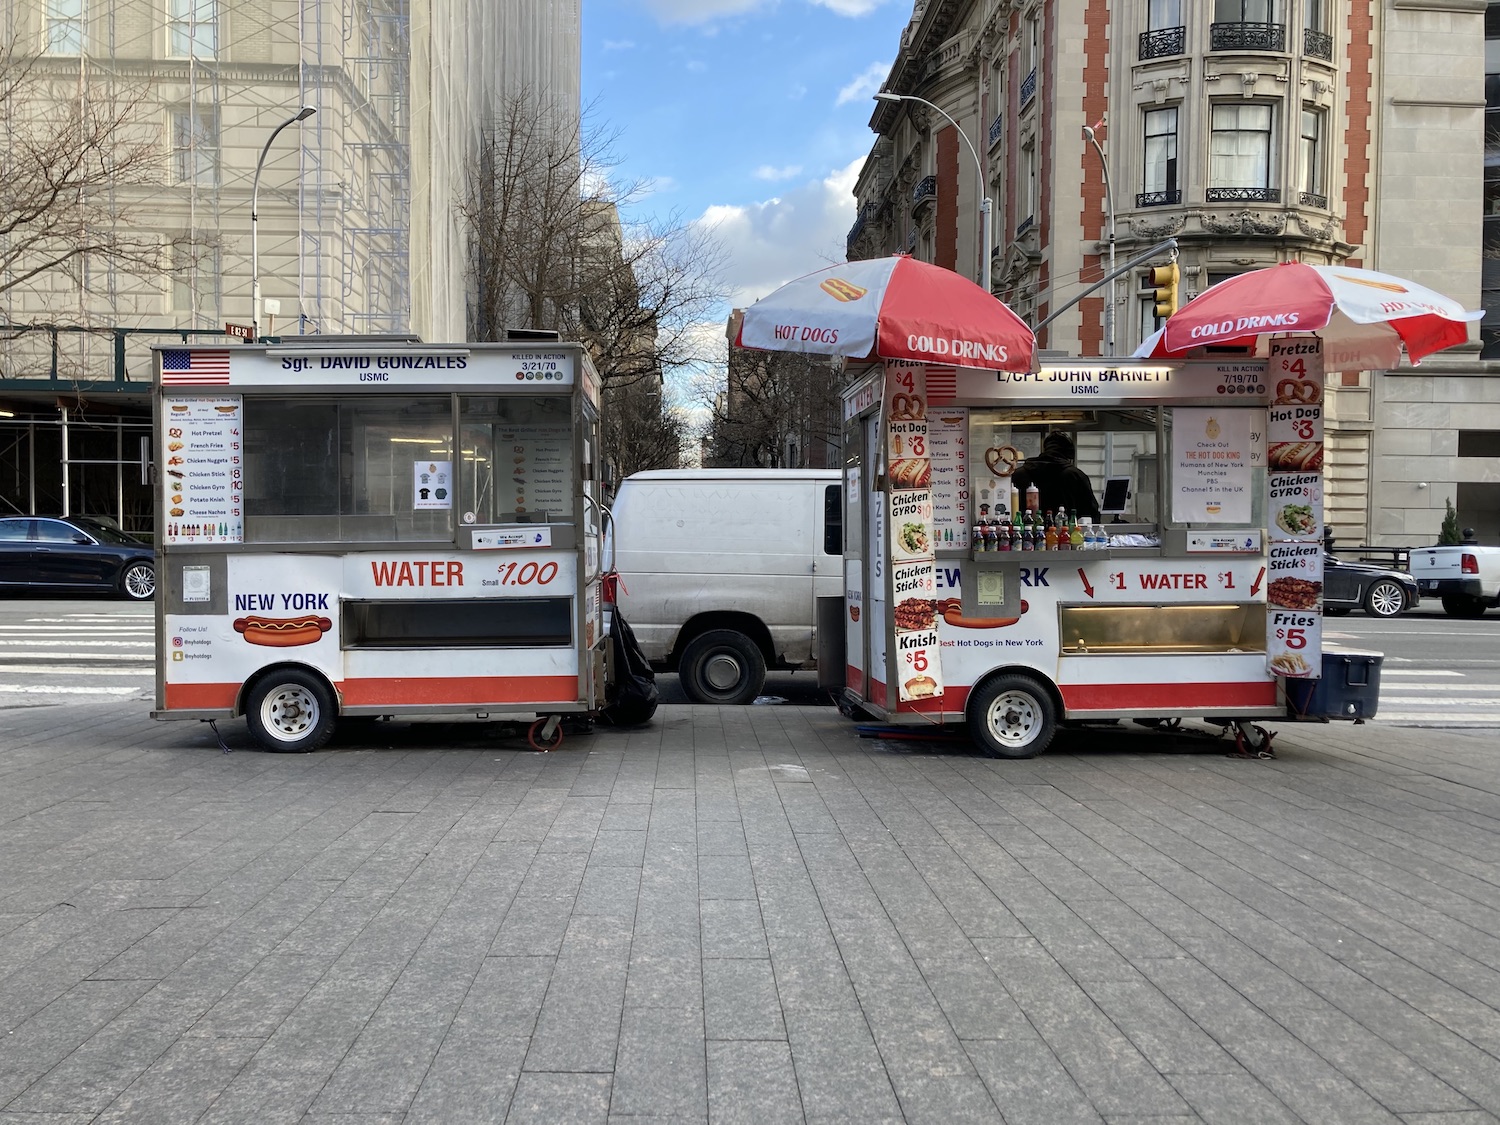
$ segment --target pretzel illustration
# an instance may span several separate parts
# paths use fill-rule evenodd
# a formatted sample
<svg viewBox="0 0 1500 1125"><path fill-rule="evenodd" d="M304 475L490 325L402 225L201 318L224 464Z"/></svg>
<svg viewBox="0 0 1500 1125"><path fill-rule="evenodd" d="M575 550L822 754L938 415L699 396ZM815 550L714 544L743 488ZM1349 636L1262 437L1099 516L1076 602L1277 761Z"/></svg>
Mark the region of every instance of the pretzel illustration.
<svg viewBox="0 0 1500 1125"><path fill-rule="evenodd" d="M925 418L925 408L922 398L917 395L898 393L892 397L890 420L919 420Z"/></svg>
<svg viewBox="0 0 1500 1125"><path fill-rule="evenodd" d="M1311 404L1316 402L1318 397L1318 388L1315 383L1291 378L1284 378L1277 383L1275 405L1296 404Z"/></svg>
<svg viewBox="0 0 1500 1125"><path fill-rule="evenodd" d="M1009 477L1015 472L1019 464L1023 459L1023 455L1015 446L1004 445L999 447L987 449L985 453L985 462L992 475L999 477Z"/></svg>

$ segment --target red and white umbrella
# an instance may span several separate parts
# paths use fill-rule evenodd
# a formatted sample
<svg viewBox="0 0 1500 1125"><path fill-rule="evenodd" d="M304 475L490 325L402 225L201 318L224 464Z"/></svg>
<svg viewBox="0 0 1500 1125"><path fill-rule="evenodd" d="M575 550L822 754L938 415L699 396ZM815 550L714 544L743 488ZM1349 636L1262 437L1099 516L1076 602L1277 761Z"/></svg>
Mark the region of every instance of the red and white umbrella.
<svg viewBox="0 0 1500 1125"><path fill-rule="evenodd" d="M900 360L1019 372L1035 370L1035 334L1006 304L953 271L902 255L892 257L855 261L823 269L789 282L744 310L735 345L762 350Z"/></svg>
<svg viewBox="0 0 1500 1125"><path fill-rule="evenodd" d="M1237 275L1211 287L1183 306L1134 353L1137 357L1160 358L1182 355L1194 349L1214 345L1262 346L1267 336L1312 333L1322 339L1327 370L1389 369L1398 365L1402 347L1414 364L1426 356L1468 341L1468 325L1484 315L1414 282L1372 270L1350 267L1286 263Z"/></svg>

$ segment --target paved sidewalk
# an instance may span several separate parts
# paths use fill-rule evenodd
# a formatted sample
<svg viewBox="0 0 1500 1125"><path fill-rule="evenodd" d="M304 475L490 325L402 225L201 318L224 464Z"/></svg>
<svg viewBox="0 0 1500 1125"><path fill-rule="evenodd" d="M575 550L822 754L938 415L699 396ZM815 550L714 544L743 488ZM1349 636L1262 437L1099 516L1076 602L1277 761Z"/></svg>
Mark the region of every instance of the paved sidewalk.
<svg viewBox="0 0 1500 1125"><path fill-rule="evenodd" d="M1343 726L1283 728L1276 761L1226 759L1228 744L1128 730L1068 735L1035 762L989 762L957 746L864 740L832 709L666 707L650 729L572 738L553 756L467 728L404 729L307 757L254 753L240 723L226 725L227 756L202 724L154 725L135 704L0 711L0 1124L65 1125L87 1122L835 1122L1395 1122L1468 1125L1500 1114L1500 764L1494 734Z"/></svg>

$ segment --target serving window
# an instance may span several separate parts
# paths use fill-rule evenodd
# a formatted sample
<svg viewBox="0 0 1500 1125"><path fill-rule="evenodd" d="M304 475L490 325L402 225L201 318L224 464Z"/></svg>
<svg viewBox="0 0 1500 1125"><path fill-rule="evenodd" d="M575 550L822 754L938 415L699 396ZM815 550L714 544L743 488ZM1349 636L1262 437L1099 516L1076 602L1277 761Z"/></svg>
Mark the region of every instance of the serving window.
<svg viewBox="0 0 1500 1125"><path fill-rule="evenodd" d="M245 541L253 543L316 542L449 542L453 539L454 431L451 395L387 396L358 400L303 397L284 399L250 396L244 401Z"/></svg>
<svg viewBox="0 0 1500 1125"><path fill-rule="evenodd" d="M466 521L480 524L515 523L573 523L574 511L573 417L571 400L563 396L459 396L460 436L460 506Z"/></svg>

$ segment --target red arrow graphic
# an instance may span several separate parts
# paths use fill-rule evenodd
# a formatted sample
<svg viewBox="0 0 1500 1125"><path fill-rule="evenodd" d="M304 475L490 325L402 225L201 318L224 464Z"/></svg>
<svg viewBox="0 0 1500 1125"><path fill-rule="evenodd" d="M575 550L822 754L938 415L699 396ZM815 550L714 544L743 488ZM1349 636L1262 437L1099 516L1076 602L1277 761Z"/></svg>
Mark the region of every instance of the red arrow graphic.
<svg viewBox="0 0 1500 1125"><path fill-rule="evenodd" d="M1259 592L1261 585L1266 573L1266 568L1262 566L1256 578L1252 584L1250 592L1253 598Z"/></svg>
<svg viewBox="0 0 1500 1125"><path fill-rule="evenodd" d="M1086 576L1085 570L1079 567L1077 572L1083 585L1086 594L1092 599L1094 596L1094 589L1089 582Z"/></svg>

